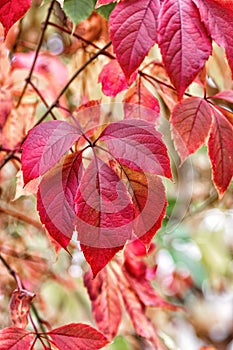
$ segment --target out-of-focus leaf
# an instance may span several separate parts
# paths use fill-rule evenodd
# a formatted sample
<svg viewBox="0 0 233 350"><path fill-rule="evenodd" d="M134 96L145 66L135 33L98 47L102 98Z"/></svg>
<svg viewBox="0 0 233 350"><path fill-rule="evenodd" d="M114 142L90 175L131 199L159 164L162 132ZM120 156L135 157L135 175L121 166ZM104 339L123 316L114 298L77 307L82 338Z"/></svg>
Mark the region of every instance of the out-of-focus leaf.
<svg viewBox="0 0 233 350"><path fill-rule="evenodd" d="M109 273L106 267L100 271L100 272L94 279L90 270L85 274L84 279L84 283L88 291L89 296L91 300L92 306L92 312L99 329L108 339L113 339L117 333L118 329L121 319L121 304L118 291L117 283Z"/></svg>
<svg viewBox="0 0 233 350"><path fill-rule="evenodd" d="M35 294L27 290L23 289L21 290L17 289L13 291L11 298L9 307L10 309L10 314L12 323L14 327L23 328L21 329L26 328L26 327L28 323L28 315L30 308L32 299L34 298Z"/></svg>

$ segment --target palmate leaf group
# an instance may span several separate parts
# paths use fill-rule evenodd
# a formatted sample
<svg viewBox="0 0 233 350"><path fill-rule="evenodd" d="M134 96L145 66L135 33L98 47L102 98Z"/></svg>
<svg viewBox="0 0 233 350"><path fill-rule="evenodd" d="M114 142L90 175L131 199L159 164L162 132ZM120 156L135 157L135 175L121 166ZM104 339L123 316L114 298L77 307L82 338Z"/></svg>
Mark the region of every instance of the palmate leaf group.
<svg viewBox="0 0 233 350"><path fill-rule="evenodd" d="M66 122L56 121L47 122L39 125L30 132L23 146L23 152L22 156L25 182L42 175L42 180L39 186L37 207L42 221L50 234L65 249L72 237L73 231L77 228L82 249L95 275L112 259L116 252L123 248L126 242L135 236L148 245L161 224L166 204L163 184L157 175L165 176L171 178L170 163L165 146L160 135L149 122L131 119L108 124L95 141L87 145L73 154L67 155L54 167L59 158L80 138L80 128ZM93 151L93 159L84 171L82 163L82 153L89 148ZM116 162L118 171L111 166L112 161ZM41 138L45 130L46 136ZM156 210L154 205L156 201Z"/></svg>
<svg viewBox="0 0 233 350"><path fill-rule="evenodd" d="M11 310L14 327L9 327L0 331L0 350L32 350L37 339L42 341L44 349L48 349L43 340L47 340L53 348L70 350L77 349L98 349L103 347L117 335L122 318L122 305L126 309L137 334L149 340L157 350L164 349L153 323L146 314L146 307L160 307L171 310L178 310L176 306L163 299L155 290L151 283L157 267L149 268L145 261L152 239L162 224L167 204L165 189L162 177L172 178L168 153L158 128L160 117L168 106L170 116L171 136L182 163L202 146L206 144L211 164L213 181L220 197L226 192L233 176L233 121L232 112L233 94L231 90L209 93L206 80L206 64L213 51L213 41L224 49L229 66L233 71L233 0L105 0L89 1L71 0L50 1L50 11L56 3L59 14L69 18L64 32L69 33L69 19L75 25L89 16L94 9L109 19L109 37L112 41L113 51L101 50L80 68L80 72L99 55L106 56L98 80L105 95L112 98L122 96L123 120L111 121L101 125L101 100L88 100L87 96L82 96L83 103L71 114L66 107L71 101L63 94L75 78L69 80L65 64L52 54L42 53L40 45L36 57L33 52L15 52L12 63L4 56L7 68L1 78L1 104L0 108L1 144L7 151L20 153L25 184L38 179L37 206L41 222L58 245L68 250L74 233L78 233L82 251L91 268L84 276L84 282L91 300L93 315L100 332L89 326L79 323L72 323L43 332L25 330L32 299L25 300L26 307L18 296L22 295L19 288L12 298ZM29 76L26 80L48 110L40 122L55 108L60 108L62 120L56 120L36 123L34 116L38 101L30 109L35 125L26 136L28 125L22 123L20 135L9 142L15 115L23 119L23 102L17 110L14 99L19 97L19 92L14 85L14 72L32 68L32 73L36 73L48 83L48 87L38 90ZM25 15L31 5L31 1L4 0L0 6L0 19L6 36L13 25ZM88 36L83 42L97 51L98 47ZM194 96L190 87L194 81L198 86L198 93ZM122 260L115 254L124 249ZM156 60L153 55L154 45L156 49ZM23 25L16 24L17 31ZM50 99L55 100L49 108ZM60 71L59 82L56 75ZM22 156L19 151L22 145Z"/></svg>

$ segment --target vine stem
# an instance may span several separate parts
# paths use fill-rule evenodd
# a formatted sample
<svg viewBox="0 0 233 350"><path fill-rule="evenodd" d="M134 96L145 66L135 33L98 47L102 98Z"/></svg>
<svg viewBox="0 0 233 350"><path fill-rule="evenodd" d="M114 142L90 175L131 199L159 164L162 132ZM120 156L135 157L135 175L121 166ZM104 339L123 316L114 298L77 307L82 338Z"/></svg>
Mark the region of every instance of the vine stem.
<svg viewBox="0 0 233 350"><path fill-rule="evenodd" d="M88 40L77 34L72 32L73 31L64 28L55 23L49 21L48 24L49 25L58 29L63 32L73 36L74 37L82 41L86 44L89 45L98 50L102 49L97 45ZM112 54L106 51L103 51L102 54L112 59L113 59L117 58Z"/></svg>
<svg viewBox="0 0 233 350"><path fill-rule="evenodd" d="M0 255L0 260L6 268L10 275L12 276L16 283L19 290L24 288L23 284L20 278L14 269L11 268L11 267L1 254ZM38 312L34 304L32 303L31 302L31 307L38 322L43 333L46 333L46 329L45 328L42 320L39 316ZM39 333L35 324L33 320L32 319L30 312L29 314L30 320L37 335L39 334Z"/></svg>
<svg viewBox="0 0 233 350"><path fill-rule="evenodd" d="M110 40L102 49L101 49L90 57L91 58L84 63L74 74L69 80L60 92L57 97L44 114L35 125L36 126L42 122L47 116L51 111L52 109L58 105L59 105L59 101L61 97L66 91L71 84L84 69L93 61L107 49L112 43Z"/></svg>
<svg viewBox="0 0 233 350"><path fill-rule="evenodd" d="M36 63L38 56L44 40L45 33L53 8L56 1L57 0L52 0L50 7L49 7L46 19L43 25L43 26L39 42L36 50L34 59L28 76L25 81L25 84L23 88L22 92L20 96L17 104L16 107L17 108L20 106L22 99L25 93L32 76Z"/></svg>
<svg viewBox="0 0 233 350"><path fill-rule="evenodd" d="M62 106L59 104L58 103L56 107L63 110L68 113L71 118L79 130L81 134L89 144L92 148L93 144L93 142L91 140L88 136L88 135L85 134L85 132L81 126L79 122L74 116L67 108Z"/></svg>
<svg viewBox="0 0 233 350"><path fill-rule="evenodd" d="M138 72L140 76L141 76L148 81L150 81L147 79L150 79L154 81L160 85L163 85L172 90L176 93L177 93L176 89L171 85L157 78L156 78L153 76L146 73L141 70L138 71ZM185 93L183 94L189 97L193 97L194 96L188 93Z"/></svg>
<svg viewBox="0 0 233 350"><path fill-rule="evenodd" d="M31 85L31 86L39 97L47 109L49 106L49 105L42 95L39 90L31 80L28 80L28 84ZM52 111L50 111L50 113L53 119L56 120L58 119L56 117Z"/></svg>

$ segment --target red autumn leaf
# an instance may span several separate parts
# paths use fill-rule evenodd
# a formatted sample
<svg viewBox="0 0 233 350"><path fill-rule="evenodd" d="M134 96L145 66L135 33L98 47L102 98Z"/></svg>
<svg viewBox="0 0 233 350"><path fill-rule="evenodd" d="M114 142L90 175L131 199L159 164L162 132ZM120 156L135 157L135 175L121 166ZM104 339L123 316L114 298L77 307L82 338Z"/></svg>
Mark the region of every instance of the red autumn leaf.
<svg viewBox="0 0 233 350"><path fill-rule="evenodd" d="M40 184L37 196L37 209L38 209L41 221L45 226L49 233L61 246L65 248L71 239L75 226L76 215L74 208L74 200L80 179L81 179L83 170L82 165L82 155L79 153L73 153L68 155L59 163L45 174Z"/></svg>
<svg viewBox="0 0 233 350"><path fill-rule="evenodd" d="M3 25L5 30L5 36L16 21L23 17L30 7L31 5L31 0L23 0L19 2L18 0L3 0L5 1L1 1L0 8L0 21Z"/></svg>
<svg viewBox="0 0 233 350"><path fill-rule="evenodd" d="M107 5L108 4L117 1L115 0L97 0L95 7L96 8L97 8L103 5Z"/></svg>
<svg viewBox="0 0 233 350"><path fill-rule="evenodd" d="M211 53L212 49L211 41L205 28L200 18L199 12L192 0L166 0L162 2L160 14L159 15L158 36L158 40L165 66L171 80L177 91L179 99L181 98L186 89L193 81L205 63Z"/></svg>
<svg viewBox="0 0 233 350"><path fill-rule="evenodd" d="M131 286L124 275L118 271L115 270L116 275L118 282L119 288L127 311L131 319L137 334L148 339L156 346L156 349L164 349L160 346L160 342L156 334L156 330L155 328L149 319L145 314L145 308L138 297L135 293L135 290Z"/></svg>
<svg viewBox="0 0 233 350"><path fill-rule="evenodd" d="M147 120L149 122L155 122L159 116L160 109L158 101L146 87L138 82L136 85L129 89L125 95L123 100L124 106L124 115L125 119L133 119L131 118Z"/></svg>
<svg viewBox="0 0 233 350"><path fill-rule="evenodd" d="M120 250L127 240L131 237L132 223L134 215L132 204L124 184L113 170L105 163L100 159L96 157L90 164L81 180L76 197L75 204L77 217L77 229L79 234L79 238L85 257L90 264L94 275L102 268L104 267L109 260L109 253L112 259L113 254Z"/></svg>
<svg viewBox="0 0 233 350"><path fill-rule="evenodd" d="M175 305L168 302L159 295L152 286L149 281L144 278L137 278L124 271L125 276L128 281L143 305L148 306L158 307L166 309L169 309L174 311L178 309L178 306Z"/></svg>
<svg viewBox="0 0 233 350"><path fill-rule="evenodd" d="M117 4L110 17L110 34L113 44L114 51L116 54L117 59L128 81L131 76L140 65L152 46L153 46L157 39L157 21L160 5L160 0L128 0L126 1L122 1Z"/></svg>
<svg viewBox="0 0 233 350"><path fill-rule="evenodd" d="M208 146L209 156L212 164L213 178L214 183L220 195L222 196L228 187L230 182L233 175L233 126L220 112L213 108L212 107L213 121L210 136L208 142Z"/></svg>
<svg viewBox="0 0 233 350"><path fill-rule="evenodd" d="M132 84L135 79L136 79L137 73L133 74L128 83L126 80L126 78L117 60L112 60L104 66L98 78L98 83L102 83L102 90L105 95L108 96L114 97L119 93L128 88L128 86Z"/></svg>
<svg viewBox="0 0 233 350"><path fill-rule="evenodd" d="M9 305L12 324L16 327L21 328L26 328L26 327L28 323L28 315L30 308L33 297L34 298L35 294L27 290L23 289L19 290L20 289L17 289L13 291L10 301L10 305Z"/></svg>
<svg viewBox="0 0 233 350"><path fill-rule="evenodd" d="M34 337L32 333L27 330L19 328L14 327L11 327L0 330L0 346L1 350L30 350L32 344L34 340Z"/></svg>
<svg viewBox="0 0 233 350"><path fill-rule="evenodd" d="M145 246L139 239L134 241L127 244L127 245L124 251L124 272L127 272L130 276L131 274L134 278L143 279L147 279L147 270L149 269L146 263L143 258L145 258L148 254Z"/></svg>
<svg viewBox="0 0 233 350"><path fill-rule="evenodd" d="M31 180L43 174L59 161L64 154L80 136L80 131L74 126L66 122L56 120L58 121L49 121L41 124L33 128L29 133L26 140L23 145L22 160L22 167L25 184Z"/></svg>
<svg viewBox="0 0 233 350"><path fill-rule="evenodd" d="M140 241L138 240L127 245L124 254L125 259L122 271L123 271L124 275L132 288L144 306L149 306L160 307L172 310L177 310L177 306L169 303L158 294L152 286L148 279L148 271L150 269L145 262L142 257L143 256L146 256L146 252L141 256L136 255L138 248L142 250L143 246L144 245L140 246Z"/></svg>
<svg viewBox="0 0 233 350"><path fill-rule="evenodd" d="M107 143L109 150L116 160L118 160L121 164L126 166L133 170L148 172L153 174L165 176L171 179L170 163L165 145L162 141L160 133L154 129L153 125L145 121L134 119L136 120L125 120L109 124L102 133L99 138Z"/></svg>
<svg viewBox="0 0 233 350"><path fill-rule="evenodd" d="M142 172L135 171L127 167L123 166L124 171L132 193L132 198L134 206L135 214L135 218L133 224L133 229L135 234L144 244L149 245L153 237L157 231L161 226L162 220L165 214L166 203L167 205L164 186L161 179L155 175L146 174ZM153 204L156 203L156 206Z"/></svg>
<svg viewBox="0 0 233 350"><path fill-rule="evenodd" d="M172 131L174 142L177 150L181 158L182 162L187 158L187 156L195 152L200 146L204 144L208 136L212 119L211 114L211 109L207 101L201 98L196 97L192 97L183 100L182 102L176 105L173 111L171 119Z"/></svg>
<svg viewBox="0 0 233 350"><path fill-rule="evenodd" d="M233 13L233 0L226 1L218 0L204 0L206 1L198 0L193 0L197 6L199 10L201 18L205 25L212 39L216 41L216 43L223 47L226 51L226 55L230 66L233 72L233 35L232 37L233 25L232 19Z"/></svg>
<svg viewBox="0 0 233 350"><path fill-rule="evenodd" d="M116 253L122 249L123 249L123 245L121 246L114 247L110 248L99 248L81 244L81 248L85 257L86 261L88 262L91 267L92 273L93 273L93 277L97 277L95 276L112 260Z"/></svg>
<svg viewBox="0 0 233 350"><path fill-rule="evenodd" d="M86 349L95 350L100 349L108 344L108 341L106 337L95 329L87 325L79 323L73 323L54 329L47 333L52 339L54 344L61 350L88 350Z"/></svg>
<svg viewBox="0 0 233 350"><path fill-rule="evenodd" d="M121 319L121 304L119 296L117 284L113 277L115 277L110 275L108 268L103 268L100 272L94 279L90 270L85 274L84 279L84 283L88 291L89 296L91 300L92 308L92 312L99 329L110 340L114 338L117 333Z"/></svg>

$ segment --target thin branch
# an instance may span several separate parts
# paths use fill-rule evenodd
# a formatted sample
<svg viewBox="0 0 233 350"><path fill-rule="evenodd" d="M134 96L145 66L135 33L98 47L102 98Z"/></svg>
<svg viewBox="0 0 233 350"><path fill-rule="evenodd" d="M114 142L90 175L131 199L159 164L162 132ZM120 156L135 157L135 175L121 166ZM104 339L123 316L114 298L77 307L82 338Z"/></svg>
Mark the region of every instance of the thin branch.
<svg viewBox="0 0 233 350"><path fill-rule="evenodd" d="M84 69L93 61L107 49L111 44L111 41L104 46L104 47L94 54L93 55L90 59L85 62L74 74L66 84L60 92L55 100L44 114L36 124L35 126L36 126L42 122L47 116L51 111L51 110L59 104L59 100L63 94L64 94L71 84Z"/></svg>
<svg viewBox="0 0 233 350"><path fill-rule="evenodd" d="M36 50L34 59L28 76L26 79L24 87L18 101L16 108L18 108L26 91L28 85L31 79L36 63L38 56L44 40L45 33L53 8L56 1L57 0L52 0L50 7L49 7L46 19L42 29L41 36Z"/></svg>
<svg viewBox="0 0 233 350"><path fill-rule="evenodd" d="M79 40L83 41L85 44L89 45L98 50L102 49L101 48L92 42L75 33L74 33L70 30L66 29L61 26L60 26L57 24L52 22L48 22L48 25L52 26L58 29L63 32L68 34L71 35ZM112 54L106 51L103 51L102 54L112 59L113 59L117 58Z"/></svg>
<svg viewBox="0 0 233 350"><path fill-rule="evenodd" d="M13 277L19 289L25 288L24 287L24 286L15 270L13 270L6 260L5 260L1 254L0 255L0 260L6 268L11 276ZM46 333L46 331L45 327L43 323L43 320L41 319L35 306L32 302L31 304L31 307L37 320L39 325L40 325L40 329L41 329L43 333ZM37 331L36 329L36 333L38 333ZM30 318L31 320L31 315ZM33 324L34 326L34 321Z"/></svg>
<svg viewBox="0 0 233 350"><path fill-rule="evenodd" d="M138 72L141 77L142 75L142 77L150 79L154 81L160 85L163 85L172 90L176 93L177 93L176 89L171 85L157 78L139 70ZM188 93L185 93L183 94L189 97L190 97L194 96Z"/></svg>
<svg viewBox="0 0 233 350"><path fill-rule="evenodd" d="M68 113L71 118L80 132L81 134L89 144L92 148L93 144L93 142L91 140L88 136L88 135L85 134L85 132L81 126L79 122L74 116L67 108L62 106L59 104L58 103L56 107L62 110L63 110Z"/></svg>
<svg viewBox="0 0 233 350"><path fill-rule="evenodd" d="M42 231L43 230L44 230L40 222L35 220L20 212L14 210L14 209L8 207L4 207L0 202L0 212L4 213L7 215L14 217L19 220L27 223L32 226L33 226Z"/></svg>
<svg viewBox="0 0 233 350"><path fill-rule="evenodd" d="M13 277L17 284L18 286L18 281L16 277L16 273L7 262L2 256L0 253L0 260L1 260L3 264L6 268L11 276Z"/></svg>
<svg viewBox="0 0 233 350"><path fill-rule="evenodd" d="M46 107L47 108L49 108L49 105L42 95L39 90L31 80L29 80L28 82L29 86L30 84L31 86L37 94L43 103ZM51 110L50 113L53 119L56 120L57 120L57 119L53 112Z"/></svg>

